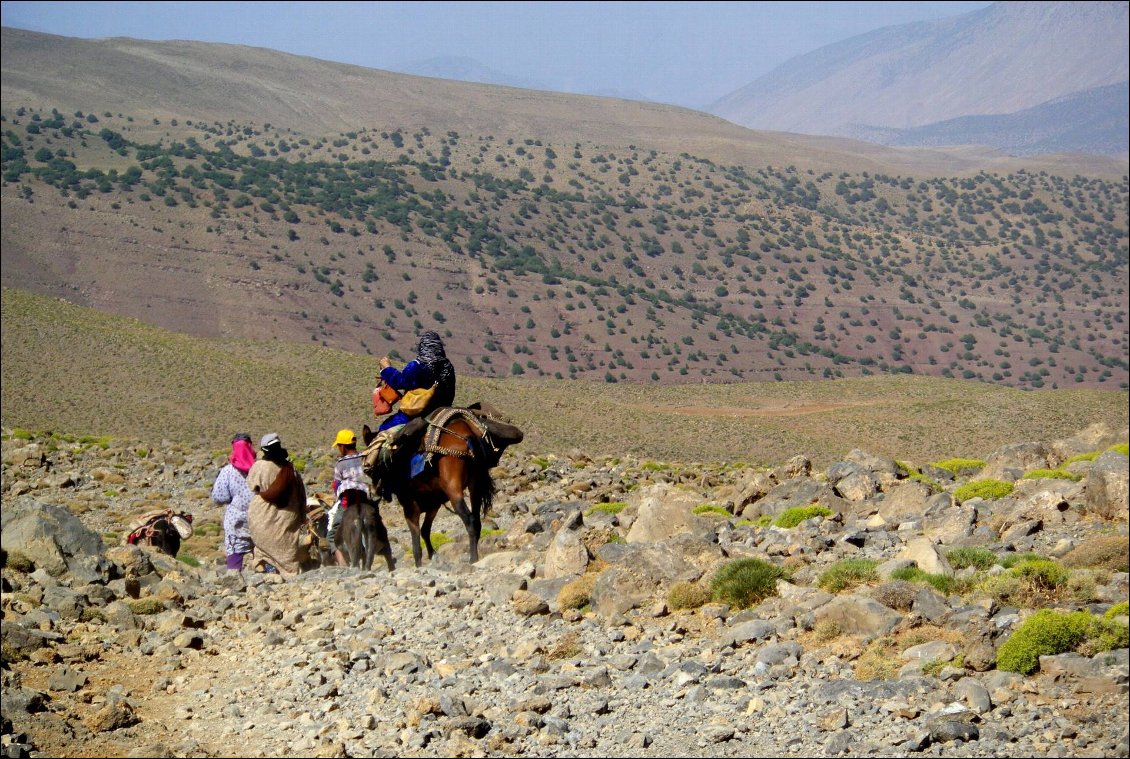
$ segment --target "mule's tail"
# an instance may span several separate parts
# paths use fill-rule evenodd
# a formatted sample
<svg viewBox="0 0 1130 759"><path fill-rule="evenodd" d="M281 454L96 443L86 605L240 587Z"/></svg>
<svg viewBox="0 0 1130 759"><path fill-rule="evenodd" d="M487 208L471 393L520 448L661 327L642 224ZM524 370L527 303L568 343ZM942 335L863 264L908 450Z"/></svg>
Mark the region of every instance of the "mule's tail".
<svg viewBox="0 0 1130 759"><path fill-rule="evenodd" d="M486 516L491 509L496 492L496 485L490 473L492 467L491 458L492 452L483 439L476 436L471 436L473 457L471 461L473 470L472 507L477 508L481 516Z"/></svg>

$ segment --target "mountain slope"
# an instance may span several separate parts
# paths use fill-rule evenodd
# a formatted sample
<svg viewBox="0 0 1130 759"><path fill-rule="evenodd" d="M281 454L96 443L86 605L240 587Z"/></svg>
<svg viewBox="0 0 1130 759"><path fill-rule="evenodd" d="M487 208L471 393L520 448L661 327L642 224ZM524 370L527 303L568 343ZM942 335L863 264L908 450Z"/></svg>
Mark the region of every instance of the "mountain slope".
<svg viewBox="0 0 1130 759"><path fill-rule="evenodd" d="M472 58L461 56L438 56L431 58L412 62L399 67L400 71L412 75L477 83L537 90L548 89L535 81L513 76L493 69Z"/></svg>
<svg viewBox="0 0 1130 759"><path fill-rule="evenodd" d="M997 146L1016 155L1077 151L1126 156L1130 148L1127 126L1130 121L1130 83L1123 82L1071 94L1016 113L994 116L968 116L909 129L873 129L860 125L856 136L885 144L901 146L976 144Z"/></svg>
<svg viewBox="0 0 1130 759"><path fill-rule="evenodd" d="M1091 88L1120 83L1130 78L1126 2L1070 3L1006 2L954 18L889 27L837 43L789 61L763 77L713 104L708 110L746 127L859 137L858 125L905 130L961 117L1010 114Z"/></svg>
<svg viewBox="0 0 1130 759"><path fill-rule="evenodd" d="M686 152L724 163L796 165L820 171L840 169L933 176L990 170L1011 171L1023 165L991 151L897 151L839 138L754 132L709 114L669 105L528 90L420 77L329 62L259 48L196 42L152 42L123 38L88 40L55 36L4 27L0 30L3 52L2 91L5 108L61 109L131 114L131 131L141 140L155 140L169 133L170 120L273 126L315 137L364 128L386 130L427 128L439 133L451 130L507 138L533 138L559 143L585 142L603 146L645 146L675 154ZM1102 161L1083 164L1073 158L1070 170L1119 177L1125 168ZM1056 162L1050 161L1037 168L1055 169Z"/></svg>

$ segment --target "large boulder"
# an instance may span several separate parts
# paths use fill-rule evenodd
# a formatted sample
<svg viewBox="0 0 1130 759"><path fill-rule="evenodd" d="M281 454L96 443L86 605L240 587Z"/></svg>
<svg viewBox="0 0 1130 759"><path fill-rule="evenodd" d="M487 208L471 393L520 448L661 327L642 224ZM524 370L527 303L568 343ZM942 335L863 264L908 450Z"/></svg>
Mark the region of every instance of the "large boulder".
<svg viewBox="0 0 1130 759"><path fill-rule="evenodd" d="M873 498L880 489L880 483L874 474L868 471L860 471L843 478L835 485L835 492L840 496L850 502L857 503Z"/></svg>
<svg viewBox="0 0 1130 759"><path fill-rule="evenodd" d="M948 545L955 545L972 535L978 516L976 505L971 503L955 504L950 493L941 493L930 497L925 504L925 514L923 522L923 530L928 537L936 542Z"/></svg>
<svg viewBox="0 0 1130 759"><path fill-rule="evenodd" d="M644 605L666 591L673 583L684 580L692 581L701 576L701 571L686 561L668 545L663 543L645 544L607 544L597 554L612 566L600 574L590 593L590 602L593 610L605 617L610 617Z"/></svg>
<svg viewBox="0 0 1130 759"><path fill-rule="evenodd" d="M755 519L761 515L776 516L788 508L808 506L819 501L826 496L834 495L831 487L825 483L806 477L796 477L773 488L766 496L747 507L741 516L747 519Z"/></svg>
<svg viewBox="0 0 1130 759"><path fill-rule="evenodd" d="M902 615L873 599L857 595L843 595L813 610L815 624L834 623L841 632L848 635L871 636L871 637L889 634L902 619Z"/></svg>
<svg viewBox="0 0 1130 759"><path fill-rule="evenodd" d="M85 577L91 559L105 563L104 546L100 536L87 528L66 509L38 502L31 502L5 508L0 518L0 548L9 553L19 553L30 559L37 567L56 577L66 573L73 565L76 570L82 569Z"/></svg>
<svg viewBox="0 0 1130 759"><path fill-rule="evenodd" d="M872 454L859 449L854 449L845 457L847 461L857 464L872 474L884 490L895 482L903 475L902 469L894 459L886 456Z"/></svg>
<svg viewBox="0 0 1130 759"><path fill-rule="evenodd" d="M926 537L921 537L910 541L897 556L898 559L914 561L916 566L923 571L930 574L938 574L952 577L955 573L953 568L931 539Z"/></svg>
<svg viewBox="0 0 1130 759"><path fill-rule="evenodd" d="M1003 446L990 454L986 461L986 465L978 475L978 479L996 479L1015 482L1025 471L1050 467L1051 452L1045 444L1040 442L1029 442Z"/></svg>
<svg viewBox="0 0 1130 759"><path fill-rule="evenodd" d="M692 513L692 509L704 502L703 497L698 493L666 484L661 484L642 489L638 496L636 517L626 536L628 543L656 543L685 532L697 534L712 532L711 526L702 518Z"/></svg>
<svg viewBox="0 0 1130 759"><path fill-rule="evenodd" d="M588 551L582 539L581 531L568 526L564 526L557 531L546 553L544 563L544 576L548 579L582 574L587 566L589 559Z"/></svg>
<svg viewBox="0 0 1130 759"><path fill-rule="evenodd" d="M891 487L879 505L879 514L887 524L895 524L913 519L922 517L927 508L927 504L932 495L932 489L924 483L912 480L904 480Z"/></svg>
<svg viewBox="0 0 1130 759"><path fill-rule="evenodd" d="M767 472L750 471L734 484L721 486L714 494L714 501L723 504L734 514L739 514L750 504L766 495L777 483L771 474Z"/></svg>
<svg viewBox="0 0 1130 759"><path fill-rule="evenodd" d="M1053 456L1052 465L1059 466L1068 458L1080 454L1104 450L1114 444L1127 441L1127 431L1125 427L1120 432L1113 429L1105 423L1098 422L1081 431L1072 437L1055 441L1049 444L1049 448Z"/></svg>
<svg viewBox="0 0 1130 759"><path fill-rule="evenodd" d="M1108 451L1096 458L1084 481L1085 493L1085 503L1087 511L1107 519L1127 522L1130 509L1130 484L1128 484L1128 458L1120 453Z"/></svg>

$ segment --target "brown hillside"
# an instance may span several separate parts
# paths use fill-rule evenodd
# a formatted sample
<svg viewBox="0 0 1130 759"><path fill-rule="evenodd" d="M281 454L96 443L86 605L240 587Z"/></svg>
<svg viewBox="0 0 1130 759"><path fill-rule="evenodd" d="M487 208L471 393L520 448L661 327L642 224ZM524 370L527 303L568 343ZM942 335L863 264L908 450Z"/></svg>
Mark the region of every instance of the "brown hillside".
<svg viewBox="0 0 1130 759"><path fill-rule="evenodd" d="M1127 180L1029 169L940 177L804 168L791 137L747 133L746 150L770 138L781 163L725 163L701 154L648 147L641 139L729 139L733 128L691 111L594 98L578 99L513 90L371 73L370 101L351 96L345 68L264 51L202 45L75 41L5 30L1 247L4 285L44 293L197 336L312 343L363 354L404 358L420 328L435 327L447 336L451 355L464 375L666 383L759 381L907 374L973 379L1022 387L1127 387ZM254 100L241 87L267 93L275 71L291 71L288 93L320 118L353 118L365 102L377 114L442 112L433 124L391 129L362 124L331 134L302 132L271 97ZM419 95L421 103L379 109L380 81L395 82L392 102ZM559 101L575 107L547 122L562 130L550 141L539 122ZM20 106L37 87L62 101L48 107ZM256 120L213 117L222 104L238 115L261 107ZM850 155L815 152L805 159L851 162Z"/></svg>
<svg viewBox="0 0 1130 759"><path fill-rule="evenodd" d="M630 456L677 462L740 462L773 466L800 452L825 465L853 448L919 461L977 457L1011 442L1060 438L1098 421L1121 430L1129 418L1125 392L1093 390L1021 391L982 383L914 377L875 377L827 382L786 382L675 386L522 379L493 380L460 375L457 403L486 400L500 407L526 431L522 453L560 454L575 450L594 457ZM327 451L334 430L373 422L369 399L375 360L318 346L267 341L206 340L160 330L134 320L110 316L49 298L7 289L2 290L2 423L4 427L136 439L156 446L167 440L216 449L236 430L277 431L297 450Z"/></svg>

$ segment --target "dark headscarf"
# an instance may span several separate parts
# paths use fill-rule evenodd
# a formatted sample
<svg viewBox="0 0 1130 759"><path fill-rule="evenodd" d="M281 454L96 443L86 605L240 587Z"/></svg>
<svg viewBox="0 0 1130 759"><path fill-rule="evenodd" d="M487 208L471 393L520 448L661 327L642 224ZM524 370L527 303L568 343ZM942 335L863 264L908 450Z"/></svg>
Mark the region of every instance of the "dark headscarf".
<svg viewBox="0 0 1130 759"><path fill-rule="evenodd" d="M445 353L445 349L440 335L431 329L422 333L419 338L416 351L418 361L427 365L431 371L433 379L437 386L436 396L433 400L432 407L450 406L453 401L455 393L455 369Z"/></svg>
<svg viewBox="0 0 1130 759"><path fill-rule="evenodd" d="M453 381L454 375L453 366L446 356L444 346L439 334L429 329L420 335L417 347L417 358L421 363L425 363L432 371L434 380L441 385L445 385Z"/></svg>

